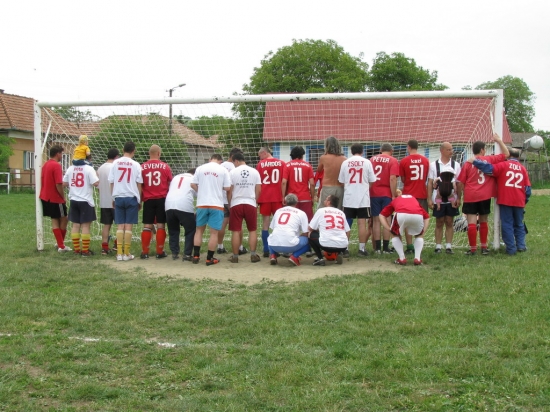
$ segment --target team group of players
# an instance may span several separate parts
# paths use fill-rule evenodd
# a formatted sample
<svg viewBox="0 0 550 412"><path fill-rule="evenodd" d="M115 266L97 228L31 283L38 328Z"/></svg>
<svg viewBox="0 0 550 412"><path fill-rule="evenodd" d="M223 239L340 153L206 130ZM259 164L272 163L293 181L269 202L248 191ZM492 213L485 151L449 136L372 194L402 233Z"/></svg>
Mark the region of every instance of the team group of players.
<svg viewBox="0 0 550 412"><path fill-rule="evenodd" d="M135 144L128 142L121 157L116 149L109 150L108 161L95 172L91 166L71 166L62 179L72 201L68 219L74 224L71 235L75 253L89 256L89 225L95 218L92 187L99 186L101 215L100 220L103 225L102 254L109 254L108 233L113 220L117 226L116 237L117 260L131 260L135 257L130 252L133 225L138 223L138 213L143 202L143 230L141 234L141 259L149 259L152 236L156 241L156 257L160 259L169 256L164 249L168 229L169 245L173 260L180 257L180 227L186 232L182 260L199 264L203 235L207 226L210 231L206 259L207 266L220 262L213 253L226 253L223 241L227 224L232 233L230 262L238 263L239 256L249 252L252 263L261 261L257 248L257 209L261 215L263 255L276 265L279 254L286 254L293 265L301 265L301 255L315 256L313 265L324 265L325 257L332 257L339 264L346 255L352 222L357 219L359 244L358 256L367 256L366 244L371 232L374 253L398 253L397 264L406 265L406 253L414 254L414 265L422 265L423 236L428 226L430 208L436 219L436 253L443 252L442 239L445 234L445 252L452 254L453 221L464 198L463 212L468 220L469 255L476 254L478 230L482 254L488 254L488 225L491 198L496 196L503 216L502 231L507 253L525 250L525 234L521 232L523 209L530 193L528 174L518 160L514 149L508 150L496 134L494 140L501 148L501 155L485 156L485 144L477 141L473 147L474 157L462 165L452 159L452 145L446 142L440 146L441 157L432 163L418 152L418 143L414 140L408 141L408 155L399 161L392 156L393 148L388 143L381 145L381 153L368 159L363 157L363 144L354 144L350 147L352 156L346 159L336 138L330 137L325 140L325 153L320 157L317 172L303 159L305 152L301 146L293 147L289 162L274 158L268 148L261 148L258 153L260 160L255 168L247 166L242 150L233 149L225 163L220 155L213 155L209 162L193 170L173 176L169 165L160 160L162 150L156 144L150 147L149 160L141 165L134 160ZM69 249L58 239L60 223L51 215L51 200L41 194L45 215L50 216L60 251ZM444 172L453 174L453 196L439 196L438 185ZM42 190L59 191L48 176ZM247 224L249 251L243 245L243 222ZM313 205L317 196L320 205L315 215ZM406 239L406 249L401 240L403 234ZM403 188L398 191L398 178Z"/></svg>

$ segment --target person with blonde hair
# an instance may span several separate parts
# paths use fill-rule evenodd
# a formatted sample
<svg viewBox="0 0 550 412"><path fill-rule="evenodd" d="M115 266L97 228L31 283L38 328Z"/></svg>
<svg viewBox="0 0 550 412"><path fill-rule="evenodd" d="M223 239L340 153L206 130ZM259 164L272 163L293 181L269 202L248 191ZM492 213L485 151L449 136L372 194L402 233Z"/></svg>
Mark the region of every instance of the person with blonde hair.
<svg viewBox="0 0 550 412"><path fill-rule="evenodd" d="M91 153L90 149L88 145L88 139L87 135L81 135L79 138L79 145L75 148L73 156L73 160L72 162L74 166L93 165L89 159L91 158Z"/></svg>

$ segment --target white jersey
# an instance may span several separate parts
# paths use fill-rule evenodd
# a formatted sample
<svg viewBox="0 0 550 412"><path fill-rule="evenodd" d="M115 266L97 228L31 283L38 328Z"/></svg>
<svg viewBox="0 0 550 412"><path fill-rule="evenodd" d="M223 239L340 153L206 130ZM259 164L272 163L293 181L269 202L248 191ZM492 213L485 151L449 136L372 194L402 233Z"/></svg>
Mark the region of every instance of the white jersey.
<svg viewBox="0 0 550 412"><path fill-rule="evenodd" d="M361 208L370 207L370 198L369 183L376 182L376 177L371 163L369 160L357 155L354 155L343 162L341 166L338 181L344 184L344 191L343 206L350 208Z"/></svg>
<svg viewBox="0 0 550 412"><path fill-rule="evenodd" d="M93 184L99 181L99 179L94 169L90 165L77 166L71 165L67 170L62 181L67 183L69 188L69 198L70 200L86 202L93 208L95 205L93 197Z"/></svg>
<svg viewBox="0 0 550 412"><path fill-rule="evenodd" d="M136 197L139 203L141 201L139 192L138 183L143 183L142 174L142 170L140 164L129 157L124 156L114 160L108 179L110 183L113 183L112 198L123 197Z"/></svg>
<svg viewBox="0 0 550 412"><path fill-rule="evenodd" d="M309 224L312 229L319 231L319 241L321 245L325 247L344 248L348 246L348 236L345 234L351 230L346 219L344 212L334 207L324 207L318 209Z"/></svg>
<svg viewBox="0 0 550 412"><path fill-rule="evenodd" d="M257 205L257 201L255 193L256 185L261 185L261 179L258 171L246 165L241 165L230 172L232 189L231 202L231 207L242 204L247 204L256 207Z"/></svg>
<svg viewBox="0 0 550 412"><path fill-rule="evenodd" d="M111 192L110 184L108 179L110 171L113 165L113 162L106 162L98 168L97 173L99 180L99 187L98 185L99 193L99 204L100 208L113 208L113 198Z"/></svg>
<svg viewBox="0 0 550 412"><path fill-rule="evenodd" d="M226 161L221 164L221 165L226 168L229 173L231 174L231 171L235 169L235 167L233 163L229 161ZM227 193L226 191L223 191L223 194L224 204L228 204Z"/></svg>
<svg viewBox="0 0 550 412"><path fill-rule="evenodd" d="M165 202L165 210L177 210L190 213L194 213L194 198L198 195L190 186L192 181L193 175L189 173L183 173L177 175L172 179Z"/></svg>
<svg viewBox="0 0 550 412"><path fill-rule="evenodd" d="M454 174L452 182L455 183L456 179L459 175L461 171L461 166L459 162L450 160L446 164L441 161L441 159L431 162L430 165L428 175L428 179L433 179L434 186L438 178L437 171L436 162L439 162L440 173L446 172L450 172ZM438 190L433 190L432 197L432 201L436 202L435 201L437 194ZM453 189L453 195L455 192L454 187ZM452 164L454 163L454 169Z"/></svg>
<svg viewBox="0 0 550 412"><path fill-rule="evenodd" d="M308 232L308 219L306 214L302 210L289 206L284 206L276 211L271 222L270 227L272 231L268 238L268 244L271 246L277 246L290 247L298 244L300 234Z"/></svg>
<svg viewBox="0 0 550 412"><path fill-rule="evenodd" d="M197 168L193 177L192 182L198 185L197 201L196 206L199 207L215 207L223 209L224 205L223 200L223 196L224 188L229 188L231 183L228 171L222 166L216 162L209 162Z"/></svg>

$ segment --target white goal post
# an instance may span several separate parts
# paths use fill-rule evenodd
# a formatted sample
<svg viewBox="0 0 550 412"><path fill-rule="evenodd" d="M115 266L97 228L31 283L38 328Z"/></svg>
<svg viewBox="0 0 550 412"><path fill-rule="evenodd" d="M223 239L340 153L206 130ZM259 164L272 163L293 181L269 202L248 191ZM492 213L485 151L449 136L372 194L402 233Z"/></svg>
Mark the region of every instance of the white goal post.
<svg viewBox="0 0 550 412"><path fill-rule="evenodd" d="M225 158L233 146L243 148L248 163L254 167L259 146L270 146L275 156L286 161L290 160L290 150L297 145L303 146L306 152L305 160L315 165L323 149L324 139L330 135L338 138L346 155L351 155L348 148L354 143L363 143L366 158L376 153L382 143L392 143L397 159L404 157L408 139L417 139L420 151L432 161L439 158L439 145L444 141L449 141L457 148L456 159L462 161L472 155L471 146L477 139L488 143L487 152L499 153L499 146L493 145L492 132L503 135L503 90L472 90L416 92L287 94L247 95L201 98L170 98L135 100L35 102L34 153L36 181L36 238L38 250L43 250L46 244L54 244L49 219L43 219L40 195L42 165L48 158L48 148L57 143L64 147L63 173L70 162L80 134L88 135L95 168L103 163L109 148L116 147L122 152L123 143L129 140L135 141L140 153L140 162L145 160L147 147L156 143L162 148L163 158L173 169L174 175L201 164L213 153L220 153ZM494 205L492 242L494 249L500 247L498 206ZM58 108L69 108L85 117L70 121L61 116ZM97 222L92 228L93 239L97 239L101 232ZM462 233L462 246L467 246L467 239ZM429 245L433 238L429 234L425 239Z"/></svg>

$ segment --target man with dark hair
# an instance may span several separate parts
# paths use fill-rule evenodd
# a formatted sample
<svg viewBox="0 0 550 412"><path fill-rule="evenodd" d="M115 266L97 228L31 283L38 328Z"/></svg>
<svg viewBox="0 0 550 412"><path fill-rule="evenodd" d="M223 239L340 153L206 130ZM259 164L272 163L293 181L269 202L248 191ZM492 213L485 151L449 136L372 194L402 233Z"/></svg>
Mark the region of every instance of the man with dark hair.
<svg viewBox="0 0 550 412"><path fill-rule="evenodd" d="M292 193L297 196L298 202L295 207L305 212L309 221L313 216L313 201L315 194L314 174L312 166L307 162L302 159L306 151L300 146L295 146L291 151L290 155L292 160L286 163L286 167L283 178L282 185L284 195Z"/></svg>
<svg viewBox="0 0 550 412"><path fill-rule="evenodd" d="M110 229L114 221L114 211L110 185L108 179L114 160L120 157L120 151L116 148L110 148L107 154L107 161L97 169L97 173L99 180L99 187L100 223L103 225L102 230L102 248L101 255L107 255L110 253L109 242ZM116 250L116 239L115 237L114 247Z"/></svg>
<svg viewBox="0 0 550 412"><path fill-rule="evenodd" d="M317 170L317 175L322 175L320 196L318 200L321 206L328 195L333 195L339 199L340 203L337 208L342 209L342 203L344 196L344 184L338 181L341 165L346 159L342 151L339 141L334 136L329 136L325 141L325 153L319 158L319 162Z"/></svg>
<svg viewBox="0 0 550 412"><path fill-rule="evenodd" d="M140 207L142 185L143 181L141 172L142 170L140 164L133 159L135 153L136 147L134 143L130 141L124 145L123 156L114 161L108 179L111 185L111 192L114 199L115 213L115 222L117 225L117 261L126 261L133 260L135 256L130 253L131 249L132 231L133 225L138 223L138 215Z"/></svg>
<svg viewBox="0 0 550 412"><path fill-rule="evenodd" d="M63 175L60 163L62 159L64 148L58 145L54 145L50 149L49 153L50 159L43 164L41 174L41 187L39 197L41 200L43 216L51 218L51 225L52 231L56 240L58 252L65 252L73 250L64 244L64 239L67 231L68 219L66 203L63 186Z"/></svg>
<svg viewBox="0 0 550 412"><path fill-rule="evenodd" d="M519 162L520 150L513 148L509 150L510 158L506 161L501 162L496 164L492 164L478 159L472 158L467 161L471 163L486 175L491 175L496 178L497 186L497 201L500 211L501 226L502 238L506 246L506 253L510 255L514 255L518 252L523 252L527 251L525 239L526 232L523 220L524 210L525 205L528 201L531 194L531 183L526 168Z"/></svg>
<svg viewBox="0 0 550 412"><path fill-rule="evenodd" d="M470 250L464 253L467 255L475 255L477 248L477 228L479 222L479 231L481 250L482 255L488 255L488 234L489 230L488 223L488 217L490 213L491 201L491 197L496 197L497 191L496 181L492 176L486 175L480 170L476 168L469 162L466 161L457 179L457 190L459 198L464 195L463 212L466 216L468 226L467 231ZM492 164L499 163L505 161L509 154L508 149L498 134L494 134L493 139L500 147L501 154L495 155L486 155L485 143L480 141L475 142L472 147L473 154L476 159Z"/></svg>

